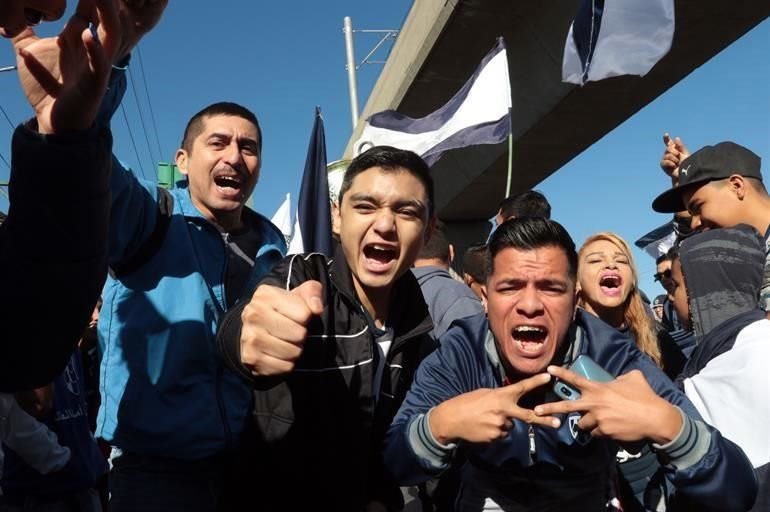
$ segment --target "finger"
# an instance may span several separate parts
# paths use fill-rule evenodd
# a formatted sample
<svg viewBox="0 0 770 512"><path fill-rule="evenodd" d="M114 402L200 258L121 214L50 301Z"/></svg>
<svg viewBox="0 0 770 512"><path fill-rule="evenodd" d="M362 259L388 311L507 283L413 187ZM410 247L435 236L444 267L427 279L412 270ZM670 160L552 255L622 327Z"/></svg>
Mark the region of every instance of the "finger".
<svg viewBox="0 0 770 512"><path fill-rule="evenodd" d="M510 403L514 405L518 402L519 398L530 391L539 387L547 383L551 380L551 376L545 373L541 374L538 374L518 382L503 387L494 391L506 396L506 400L510 401Z"/></svg>
<svg viewBox="0 0 770 512"><path fill-rule="evenodd" d="M599 427L598 421L592 412L587 412L579 420L576 425L577 428L584 431L588 431L595 435L594 432L596 432Z"/></svg>
<svg viewBox="0 0 770 512"><path fill-rule="evenodd" d="M290 373L294 368L294 363L281 360L268 355L261 356L255 365L244 363L252 372L256 376L272 376Z"/></svg>
<svg viewBox="0 0 770 512"><path fill-rule="evenodd" d="M248 316L245 325L250 324L254 324L263 329L271 335L286 342L297 344L303 344L307 337L307 330L304 323L297 321L283 314L272 309L267 309L258 318L253 319Z"/></svg>
<svg viewBox="0 0 770 512"><path fill-rule="evenodd" d="M663 141L666 146L667 146L670 144L671 140L669 133L664 133L663 136Z"/></svg>
<svg viewBox="0 0 770 512"><path fill-rule="evenodd" d="M117 52L120 45L122 30L118 11L115 5L115 0L88 0L95 2L95 8L97 20L95 22L98 26L98 34L108 60L111 62Z"/></svg>
<svg viewBox="0 0 770 512"><path fill-rule="evenodd" d="M17 53L22 49L27 47L40 39L31 27L27 27L11 39L11 41Z"/></svg>
<svg viewBox="0 0 770 512"><path fill-rule="evenodd" d="M553 365L547 367L548 373L564 381L577 387L579 391L589 390L597 385L595 383L585 378L568 369Z"/></svg>
<svg viewBox="0 0 770 512"><path fill-rule="evenodd" d="M295 362L301 355L303 350L302 346L288 342L273 336L263 330L255 332L244 332L241 339L241 359L244 364L256 365L262 357L267 356L289 362Z"/></svg>
<svg viewBox="0 0 770 512"><path fill-rule="evenodd" d="M59 82L43 64L32 54L27 51L26 48L18 48L18 58L22 60L27 69L47 95L54 97L58 96L62 86Z"/></svg>
<svg viewBox="0 0 770 512"><path fill-rule="evenodd" d="M82 41L85 48L91 73L96 78L93 84L95 94L101 94L102 90L106 85L109 75L110 67L98 39L94 35L91 29L87 28L81 34Z"/></svg>
<svg viewBox="0 0 770 512"><path fill-rule="evenodd" d="M324 306L323 297L323 288L320 282L316 281L306 281L299 286L293 289L292 292L295 296L301 297L305 302L309 310L315 315L320 315L323 311Z"/></svg>
<svg viewBox="0 0 770 512"><path fill-rule="evenodd" d="M270 313L266 310L270 309L302 325L306 325L314 315L313 311L309 308L304 297L271 285L261 285L252 297L251 302L260 304L263 309L256 309L259 313L258 319L262 319L265 316L270 316Z"/></svg>
<svg viewBox="0 0 770 512"><path fill-rule="evenodd" d="M585 401L579 399L577 400L565 400L556 402L552 402L539 405L534 408L534 414L541 417L558 414L566 414L574 412L584 412L590 409Z"/></svg>
<svg viewBox="0 0 770 512"><path fill-rule="evenodd" d="M536 415L534 410L519 407L517 406L510 406L512 407L505 412L509 415L509 417L517 419L531 425L540 425L552 428L558 428L561 424L560 420L554 416L544 415Z"/></svg>

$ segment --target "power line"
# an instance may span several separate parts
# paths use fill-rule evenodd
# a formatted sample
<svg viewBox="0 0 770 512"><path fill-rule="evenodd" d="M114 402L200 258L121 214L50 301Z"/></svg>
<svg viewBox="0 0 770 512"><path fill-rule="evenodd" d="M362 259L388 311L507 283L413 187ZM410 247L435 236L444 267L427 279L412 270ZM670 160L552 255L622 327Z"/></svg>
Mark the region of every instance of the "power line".
<svg viewBox="0 0 770 512"><path fill-rule="evenodd" d="M134 137L131 130L123 103L121 103L121 109L128 131L132 145L134 149L138 164L143 178L147 180L141 161Z"/></svg>
<svg viewBox="0 0 770 512"><path fill-rule="evenodd" d="M160 157L160 160L163 160L163 153L160 142L158 129L156 123L149 90L146 78L146 74L143 65L142 55L138 44L136 48L145 89L148 105L153 126L156 140Z"/></svg>
<svg viewBox="0 0 770 512"><path fill-rule="evenodd" d="M7 166L10 171L11 167L9 163L6 159L2 153L0 153L0 160Z"/></svg>
<svg viewBox="0 0 770 512"><path fill-rule="evenodd" d="M0 110L7 121L12 130L15 130L15 126L8 115L4 108L0 104Z"/></svg>
<svg viewBox="0 0 770 512"><path fill-rule="evenodd" d="M150 157L151 162L154 162L154 158L148 136L140 103L139 102L137 91L135 86L135 82L130 66L128 70L130 80L136 104L139 116L141 126L147 146Z"/></svg>

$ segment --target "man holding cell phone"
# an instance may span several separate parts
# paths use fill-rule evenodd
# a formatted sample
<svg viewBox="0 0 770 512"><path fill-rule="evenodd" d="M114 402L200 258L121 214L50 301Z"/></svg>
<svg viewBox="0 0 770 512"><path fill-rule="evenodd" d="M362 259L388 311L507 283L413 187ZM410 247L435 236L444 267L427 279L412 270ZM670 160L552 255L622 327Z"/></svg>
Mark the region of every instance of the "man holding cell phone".
<svg viewBox="0 0 770 512"><path fill-rule="evenodd" d="M457 510L481 510L492 501L505 511L607 510L617 495L615 480L617 443L650 441L663 467L662 474L676 498L706 510L747 510L755 500L757 483L743 451L704 423L689 400L623 334L575 308L576 255L573 241L559 223L539 218L520 218L503 223L488 243L487 318L480 315L459 322L441 338L440 347L423 362L388 434L385 457L388 468L403 485L413 485L441 473L456 460L463 460ZM567 369L583 354L615 378L610 382L592 381ZM560 401L553 388L554 376L558 386L580 394L573 399Z"/></svg>

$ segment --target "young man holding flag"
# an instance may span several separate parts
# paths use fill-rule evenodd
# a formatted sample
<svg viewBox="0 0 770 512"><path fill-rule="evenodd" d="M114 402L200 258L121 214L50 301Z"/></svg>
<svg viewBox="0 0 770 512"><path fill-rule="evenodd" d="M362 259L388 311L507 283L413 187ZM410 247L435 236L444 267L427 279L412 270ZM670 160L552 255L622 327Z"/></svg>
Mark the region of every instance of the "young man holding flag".
<svg viewBox="0 0 770 512"><path fill-rule="evenodd" d="M420 361L433 348L432 323L416 279L409 270L434 227L433 184L427 164L413 152L378 145L355 158L346 171L332 217L341 242L333 260L317 253L289 256L259 284L250 301L229 312L220 328L218 340L228 365L254 386L255 406L250 436L245 441L250 459L233 486L233 491L247 489L251 497L258 485L259 507L268 510L326 510L399 509L402 499L397 485L385 475L380 453L386 429L404 397Z"/></svg>

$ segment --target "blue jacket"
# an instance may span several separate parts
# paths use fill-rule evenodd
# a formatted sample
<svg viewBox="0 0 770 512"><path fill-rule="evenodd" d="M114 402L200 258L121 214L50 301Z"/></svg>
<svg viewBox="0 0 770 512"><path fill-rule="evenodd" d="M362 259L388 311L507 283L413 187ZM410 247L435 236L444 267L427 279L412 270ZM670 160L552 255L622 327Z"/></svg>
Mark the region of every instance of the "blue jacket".
<svg viewBox="0 0 770 512"><path fill-rule="evenodd" d="M617 445L609 439L593 439L575 430L573 418L565 418L560 428L531 427L517 420L506 438L490 444L459 444L457 448L438 445L430 433L426 417L430 409L452 397L480 388L497 388L503 385L504 373L484 314L458 321L440 341L439 348L421 363L412 385L389 431L386 443L385 463L401 484L416 484L444 471L455 457L467 461L460 470L463 482L459 497L461 510L479 510L484 498L490 497L502 505L508 499L514 501L511 510L603 510L603 499L613 496L607 486L614 470ZM584 352L616 377L635 369L642 371L655 392L684 411L683 433L670 446L656 447L667 480L682 495L720 511L748 510L756 496L757 484L750 464L740 449L702 421L694 407L666 376L623 335L591 315L578 311L570 337L572 342L569 360ZM559 496L570 496L565 503ZM594 505L586 504L592 498Z"/></svg>
<svg viewBox="0 0 770 512"><path fill-rule="evenodd" d="M100 380L102 403L98 416L96 434L121 449L144 455L190 459L198 459L219 453L228 448L241 432L251 406L251 386L225 368L215 343L216 327L225 310L226 237L195 208L183 181L172 190L173 210L162 244L152 257L137 269L120 278L108 277L103 294L104 301L99 320L99 339L102 356ZM153 232L159 213L156 184L140 180L113 157L110 245L110 266L116 266L133 256ZM283 235L266 219L244 207L243 220L259 232L262 241L256 256L252 275L262 276L283 257L285 246Z"/></svg>

